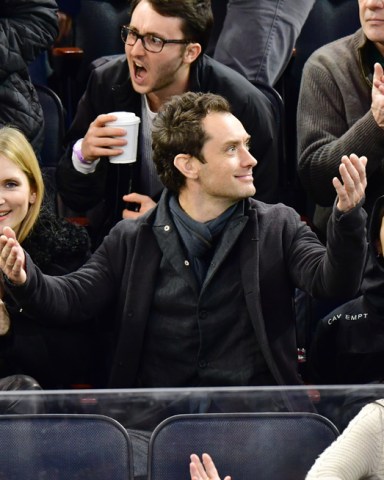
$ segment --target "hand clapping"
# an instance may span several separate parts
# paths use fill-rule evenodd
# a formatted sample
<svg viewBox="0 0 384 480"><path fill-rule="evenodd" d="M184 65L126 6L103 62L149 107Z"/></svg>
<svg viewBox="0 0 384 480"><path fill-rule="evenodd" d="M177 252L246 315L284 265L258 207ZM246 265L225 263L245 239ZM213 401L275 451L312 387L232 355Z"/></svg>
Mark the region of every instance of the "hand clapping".
<svg viewBox="0 0 384 480"><path fill-rule="evenodd" d="M366 174L366 169L367 159L365 156L359 157L354 154L349 155L351 156L343 155L339 169L342 182L337 177L333 178L332 182L338 196L337 208L344 213L352 209L364 198L366 185L367 185Z"/></svg>
<svg viewBox="0 0 384 480"><path fill-rule="evenodd" d="M10 281L16 285L21 285L25 283L27 278L25 268L24 270L25 256L23 249L17 241L15 232L9 227L4 227L3 233L0 237L0 268Z"/></svg>

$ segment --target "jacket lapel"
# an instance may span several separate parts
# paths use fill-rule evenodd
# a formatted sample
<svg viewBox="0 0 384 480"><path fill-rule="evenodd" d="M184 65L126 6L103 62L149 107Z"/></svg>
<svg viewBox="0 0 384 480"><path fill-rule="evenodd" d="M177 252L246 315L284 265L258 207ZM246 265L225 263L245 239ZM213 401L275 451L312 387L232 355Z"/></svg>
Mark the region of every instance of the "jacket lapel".
<svg viewBox="0 0 384 480"><path fill-rule="evenodd" d="M157 272L161 257L161 252L152 231L152 226L148 224L142 224L136 239L136 245L130 266L126 266L130 272L125 301L120 311L122 318L119 334L118 344L110 379L110 388L121 388L134 386L141 356L143 341L153 293L155 286Z"/></svg>
<svg viewBox="0 0 384 480"><path fill-rule="evenodd" d="M239 248L240 252L240 260L242 281L245 299L250 318L259 344L271 372L279 385L283 383L281 376L273 357L267 335L261 301L260 284L260 250L258 222L256 210L251 207L248 212L250 219L243 232Z"/></svg>

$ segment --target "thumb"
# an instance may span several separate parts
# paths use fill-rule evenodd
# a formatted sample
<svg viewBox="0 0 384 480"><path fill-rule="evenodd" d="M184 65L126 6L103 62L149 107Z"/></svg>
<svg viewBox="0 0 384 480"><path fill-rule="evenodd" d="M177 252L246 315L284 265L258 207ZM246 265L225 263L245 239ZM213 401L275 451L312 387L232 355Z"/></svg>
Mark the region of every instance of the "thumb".
<svg viewBox="0 0 384 480"><path fill-rule="evenodd" d="M382 77L384 73L383 68L380 63L376 62L374 65L374 74L373 76L374 80L381 81L381 77Z"/></svg>

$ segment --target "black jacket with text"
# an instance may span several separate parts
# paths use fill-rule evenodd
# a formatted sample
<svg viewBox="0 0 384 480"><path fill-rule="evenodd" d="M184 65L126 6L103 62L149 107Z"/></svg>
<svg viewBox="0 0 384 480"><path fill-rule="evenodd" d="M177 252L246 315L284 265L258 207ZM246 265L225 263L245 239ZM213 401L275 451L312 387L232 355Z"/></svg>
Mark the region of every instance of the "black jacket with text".
<svg viewBox="0 0 384 480"><path fill-rule="evenodd" d="M371 217L369 232L369 253L361 290L361 295L335 309L319 322L313 339L308 362L309 382L323 384L356 384L374 382L380 382L384 380L384 263L383 256L378 254L377 246L381 221L384 210L384 197L380 197L376 202Z"/></svg>

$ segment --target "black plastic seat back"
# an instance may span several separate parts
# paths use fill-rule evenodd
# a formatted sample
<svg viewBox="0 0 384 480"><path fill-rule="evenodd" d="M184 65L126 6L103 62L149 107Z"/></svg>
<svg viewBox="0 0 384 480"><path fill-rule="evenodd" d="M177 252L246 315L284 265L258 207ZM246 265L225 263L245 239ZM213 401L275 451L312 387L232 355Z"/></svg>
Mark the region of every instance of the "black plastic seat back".
<svg viewBox="0 0 384 480"><path fill-rule="evenodd" d="M130 480L132 476L132 460L131 447L128 435L124 428L116 421L108 417L93 415L47 415L0 415L0 478L10 480L34 480L38 479L71 480L77 479L86 480Z"/></svg>
<svg viewBox="0 0 384 480"><path fill-rule="evenodd" d="M337 438L339 430L325 417L312 413L235 413L233 414L212 414L178 415L167 419L156 428L151 438L149 450L149 480L177 480L189 478L189 457L191 453L201 454L208 453L213 457L221 477L228 475L237 480L261 479L276 480L303 480L319 454Z"/></svg>

